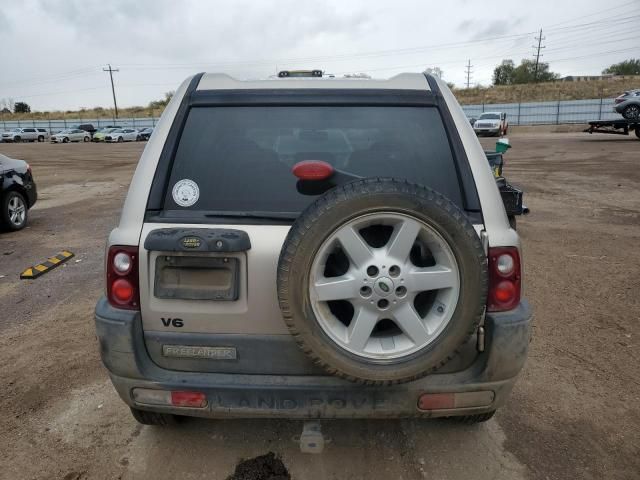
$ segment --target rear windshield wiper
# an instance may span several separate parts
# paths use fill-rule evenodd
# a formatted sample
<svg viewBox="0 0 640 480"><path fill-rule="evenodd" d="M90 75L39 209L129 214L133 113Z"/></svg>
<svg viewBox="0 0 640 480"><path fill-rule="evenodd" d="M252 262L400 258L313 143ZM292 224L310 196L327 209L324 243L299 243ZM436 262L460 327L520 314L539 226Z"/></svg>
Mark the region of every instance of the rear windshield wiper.
<svg viewBox="0 0 640 480"><path fill-rule="evenodd" d="M278 220L294 220L298 218L300 212L273 212L251 211L207 211L202 213L208 218L214 217L231 218L244 218L255 219Z"/></svg>

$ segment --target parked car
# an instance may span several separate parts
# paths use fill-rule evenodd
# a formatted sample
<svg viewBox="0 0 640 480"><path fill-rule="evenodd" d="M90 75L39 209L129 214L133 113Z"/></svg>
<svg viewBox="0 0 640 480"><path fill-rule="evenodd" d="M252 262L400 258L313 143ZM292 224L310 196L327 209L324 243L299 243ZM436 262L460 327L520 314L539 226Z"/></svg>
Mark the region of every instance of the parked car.
<svg viewBox="0 0 640 480"><path fill-rule="evenodd" d="M134 129L130 128L120 128L111 132L104 137L106 142L119 142L136 141L138 138L138 131Z"/></svg>
<svg viewBox="0 0 640 480"><path fill-rule="evenodd" d="M138 140L141 141L145 141L149 140L150 137L153 132L154 128L150 127L148 127L140 130L139 129L138 136Z"/></svg>
<svg viewBox="0 0 640 480"><path fill-rule="evenodd" d="M4 230L14 231L19 230L25 227L27 223L29 209L36 203L37 197L37 190L30 165L24 161L10 158L4 155L0 154L0 228Z"/></svg>
<svg viewBox="0 0 640 480"><path fill-rule="evenodd" d="M95 133L94 134L92 138L93 143L94 142L104 142L105 140L106 135L107 135L113 132L119 128L117 127L108 127L100 130Z"/></svg>
<svg viewBox="0 0 640 480"><path fill-rule="evenodd" d="M472 126L477 135L483 135L485 134L499 136L507 134L508 128L508 124L505 112L483 112Z"/></svg>
<svg viewBox="0 0 640 480"><path fill-rule="evenodd" d="M37 138L39 142L43 142L50 139L50 135L49 131L45 128L36 128L36 129L38 133L38 138Z"/></svg>
<svg viewBox="0 0 640 480"><path fill-rule="evenodd" d="M44 141L46 137L46 129L44 133L39 131L40 130L32 127L26 127L22 128L13 128L9 130L2 133L1 136L3 142L22 142L26 141L33 142L37 141L40 142Z"/></svg>
<svg viewBox="0 0 640 480"><path fill-rule="evenodd" d="M519 234L510 228L504 206L486 158L468 120L446 84L434 76L417 74L401 74L388 80L301 78L243 82L221 74L199 74L184 81L164 111L162 122L171 127L156 131L141 157L126 198L119 226L112 231L107 242L106 295L96 305L95 320L102 359L119 394L140 423L166 425L177 415L208 417L292 417L296 418L459 417L468 422L486 421L504 404L525 361L530 338L530 307L521 296L522 273ZM349 150L333 144L348 141ZM214 97L224 108L209 102Z"/></svg>
<svg viewBox="0 0 640 480"><path fill-rule="evenodd" d="M640 120L640 89L636 89L625 92L614 100L614 110L628 120Z"/></svg>
<svg viewBox="0 0 640 480"><path fill-rule="evenodd" d="M79 129L66 129L51 136L51 142L54 143L83 142L89 142L91 139L90 135L87 131Z"/></svg>
<svg viewBox="0 0 640 480"><path fill-rule="evenodd" d="M75 129L77 129L85 131L92 135L97 131L93 124L80 124L78 125L74 125L70 128Z"/></svg>

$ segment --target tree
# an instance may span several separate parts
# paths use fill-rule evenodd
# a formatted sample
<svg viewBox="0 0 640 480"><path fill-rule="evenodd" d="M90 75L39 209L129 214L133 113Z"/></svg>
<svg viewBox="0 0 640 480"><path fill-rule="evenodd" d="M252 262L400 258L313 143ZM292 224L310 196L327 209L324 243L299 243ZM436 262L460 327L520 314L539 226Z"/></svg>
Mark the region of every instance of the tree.
<svg viewBox="0 0 640 480"><path fill-rule="evenodd" d="M523 84L537 82L546 82L556 80L560 76L557 74L549 71L549 63L539 62L536 75L536 66L535 61L528 59L523 59L518 67L515 68L514 73L514 84Z"/></svg>
<svg viewBox="0 0 640 480"><path fill-rule="evenodd" d="M603 74L626 75L640 75L640 59L629 59L616 64L613 64L607 68L602 71Z"/></svg>
<svg viewBox="0 0 640 480"><path fill-rule="evenodd" d="M11 113L13 111L15 102L12 98L4 98L0 99L0 107L8 109Z"/></svg>
<svg viewBox="0 0 640 480"><path fill-rule="evenodd" d="M28 113L32 112L30 107L27 103L23 102L16 102L14 108L14 113Z"/></svg>
<svg viewBox="0 0 640 480"><path fill-rule="evenodd" d="M535 61L528 59L523 59L520 64L516 68L512 60L505 60L498 66L494 69L493 80L494 85L526 84L531 83L552 81L558 79L559 75L550 71L548 63L538 62L537 75Z"/></svg>
<svg viewBox="0 0 640 480"><path fill-rule="evenodd" d="M508 59L502 61L502 63L495 68L493 74L493 85L508 85L513 83L513 75L515 67L513 60Z"/></svg>
<svg viewBox="0 0 640 480"><path fill-rule="evenodd" d="M153 109L162 109L167 106L167 105L170 101L172 98L175 92L173 91L169 91L164 94L164 99L150 102L148 106L148 108Z"/></svg>
<svg viewBox="0 0 640 480"><path fill-rule="evenodd" d="M5 114L11 114L11 111L6 107L4 107L4 109L3 107L1 111L0 109L0 113Z"/></svg>

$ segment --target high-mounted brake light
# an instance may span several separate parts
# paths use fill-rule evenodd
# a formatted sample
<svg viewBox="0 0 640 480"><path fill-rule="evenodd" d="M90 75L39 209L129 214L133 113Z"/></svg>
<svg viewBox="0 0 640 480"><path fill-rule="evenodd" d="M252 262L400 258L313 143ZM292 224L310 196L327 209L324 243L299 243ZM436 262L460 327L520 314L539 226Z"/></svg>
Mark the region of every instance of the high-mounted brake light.
<svg viewBox="0 0 640 480"><path fill-rule="evenodd" d="M116 308L131 310L139 310L139 283L137 261L138 263L138 248L129 246L111 246L108 252L106 268L107 296L109 303Z"/></svg>
<svg viewBox="0 0 640 480"><path fill-rule="evenodd" d="M507 311L516 308L520 302L521 292L521 264L518 249L514 247L494 247L489 249L488 265L489 267L489 289L487 303L487 310L491 312Z"/></svg>
<svg viewBox="0 0 640 480"><path fill-rule="evenodd" d="M299 77L315 77L322 78L323 74L322 70L316 70L286 70L278 72L278 78Z"/></svg>
<svg viewBox="0 0 640 480"><path fill-rule="evenodd" d="M334 170L333 166L326 162L314 160L305 160L295 164L292 169L292 173L301 180L323 180L327 179L333 175L335 170Z"/></svg>

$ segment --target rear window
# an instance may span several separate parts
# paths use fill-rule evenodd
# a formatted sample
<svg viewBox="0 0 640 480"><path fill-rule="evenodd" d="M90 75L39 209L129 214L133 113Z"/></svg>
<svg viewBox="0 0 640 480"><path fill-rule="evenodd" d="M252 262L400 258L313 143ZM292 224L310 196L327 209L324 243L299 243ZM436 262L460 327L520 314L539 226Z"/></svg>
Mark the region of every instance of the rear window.
<svg viewBox="0 0 640 480"><path fill-rule="evenodd" d="M165 216L175 212L182 217L186 211L199 211L207 214L260 213L298 214L317 197L300 194L296 187L297 180L291 172L292 165L304 160L321 160L329 163L337 169L363 177L377 176L403 178L436 189L463 208L462 195L451 150L439 111L435 107L303 106L265 106L235 107L191 107L175 155L164 203ZM189 198L176 197L176 191L186 185Z"/></svg>

